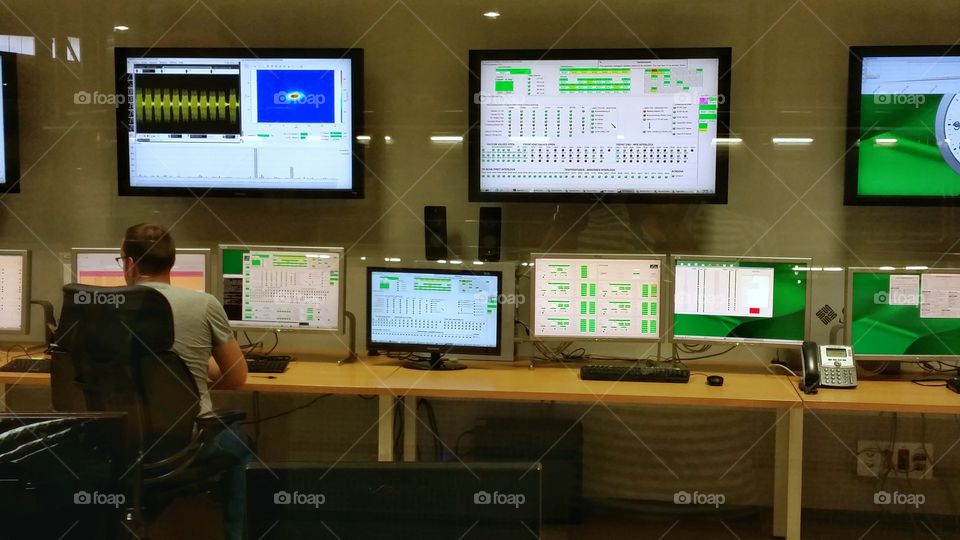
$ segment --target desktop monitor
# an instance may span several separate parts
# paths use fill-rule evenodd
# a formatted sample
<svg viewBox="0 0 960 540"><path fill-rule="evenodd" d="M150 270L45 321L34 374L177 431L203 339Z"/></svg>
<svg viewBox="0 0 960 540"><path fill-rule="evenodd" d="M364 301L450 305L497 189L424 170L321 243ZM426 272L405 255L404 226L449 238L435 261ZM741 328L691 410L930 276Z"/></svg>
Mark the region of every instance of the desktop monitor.
<svg viewBox="0 0 960 540"><path fill-rule="evenodd" d="M462 364L443 361L443 355L449 353L489 356L500 355L501 333L500 296L502 292L502 272L461 269L367 268L367 348L395 352L430 353L430 362L409 361L404 366L419 369L462 369Z"/></svg>
<svg viewBox="0 0 960 540"><path fill-rule="evenodd" d="M808 336L808 308L811 296L809 258L759 258L691 256L679 255L673 257L674 271L673 340L679 342L704 342L743 343L780 346L799 346Z"/></svg>
<svg viewBox="0 0 960 540"><path fill-rule="evenodd" d="M116 259L121 256L118 248L72 248L73 280L78 284L106 287L121 287L126 286L121 262ZM176 249L176 260L170 274L172 285L201 292L210 292L210 249Z"/></svg>
<svg viewBox="0 0 960 540"><path fill-rule="evenodd" d="M594 202L599 198L609 202L682 203L727 203L731 48L688 49L471 50L469 88L469 185L471 202Z"/></svg>
<svg viewBox="0 0 960 540"><path fill-rule="evenodd" d="M115 53L117 93L122 99L117 109L119 195L183 195L363 198L362 147L355 137L362 132L363 49L200 49L196 48L150 49L116 48Z"/></svg>
<svg viewBox="0 0 960 540"><path fill-rule="evenodd" d="M848 152L846 162L845 203L852 205L952 205L960 203L960 50L952 46L906 46L852 47L850 51L848 98Z"/></svg>
<svg viewBox="0 0 960 540"><path fill-rule="evenodd" d="M662 333L663 292L661 274L665 264L665 255L572 255L534 254L530 327L531 336L538 339L581 340L660 340Z"/></svg>
<svg viewBox="0 0 960 540"><path fill-rule="evenodd" d="M846 343L852 346L855 360L923 361L940 359L955 361L960 352L960 270L913 267L898 269L883 267L879 268L849 268L847 272L846 297Z"/></svg>
<svg viewBox="0 0 960 540"><path fill-rule="evenodd" d="M327 331L343 331L345 258L343 247L300 247L220 245L222 278L221 299L231 326L236 329Z"/></svg>
<svg viewBox="0 0 960 540"><path fill-rule="evenodd" d="M19 192L20 171L19 166L17 82L16 55L6 52L0 52L0 194Z"/></svg>
<svg viewBox="0 0 960 540"><path fill-rule="evenodd" d="M7 250L0 250L0 334L24 334L29 333L30 311L30 267L31 257L29 251Z"/></svg>

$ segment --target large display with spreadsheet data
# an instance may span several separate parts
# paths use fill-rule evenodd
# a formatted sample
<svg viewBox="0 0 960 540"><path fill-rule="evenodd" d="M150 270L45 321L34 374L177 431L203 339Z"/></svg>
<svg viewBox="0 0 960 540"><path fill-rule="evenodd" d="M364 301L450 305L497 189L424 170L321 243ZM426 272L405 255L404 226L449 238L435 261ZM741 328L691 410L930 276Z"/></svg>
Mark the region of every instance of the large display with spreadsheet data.
<svg viewBox="0 0 960 540"><path fill-rule="evenodd" d="M430 352L439 350L445 353L499 354L500 340L500 310L499 297L502 291L502 274L497 271L482 271L399 268L368 268L368 315L367 334L368 346L375 349L417 352Z"/></svg>
<svg viewBox="0 0 960 540"><path fill-rule="evenodd" d="M239 329L248 328L289 330L341 331L342 327L344 299L344 248L282 247L256 246L221 246L222 302L231 326Z"/></svg>
<svg viewBox="0 0 960 540"><path fill-rule="evenodd" d="M791 346L801 345L808 334L808 308L810 301L810 259L798 259L674 256L674 292L672 333L675 341L725 342Z"/></svg>
<svg viewBox="0 0 960 540"><path fill-rule="evenodd" d="M361 148L357 141L362 117L362 49L136 49L116 48L119 190L121 195L197 195L329 197L356 198L363 196Z"/></svg>
<svg viewBox="0 0 960 540"><path fill-rule="evenodd" d="M13 53L0 52L0 194L19 192L20 171L19 166L17 85L16 57Z"/></svg>
<svg viewBox="0 0 960 540"><path fill-rule="evenodd" d="M30 297L29 293L30 273L30 253L26 251L0 251L0 333L24 334L29 332Z"/></svg>
<svg viewBox="0 0 960 540"><path fill-rule="evenodd" d="M530 324L531 335L537 338L631 340L657 340L661 337L663 304L661 274L665 260L663 256L616 256L534 255L533 297Z"/></svg>
<svg viewBox="0 0 960 540"><path fill-rule="evenodd" d="M470 197L477 201L594 201L598 196L610 201L726 203L727 191L727 144L729 140L730 49L592 50L470 50Z"/></svg>

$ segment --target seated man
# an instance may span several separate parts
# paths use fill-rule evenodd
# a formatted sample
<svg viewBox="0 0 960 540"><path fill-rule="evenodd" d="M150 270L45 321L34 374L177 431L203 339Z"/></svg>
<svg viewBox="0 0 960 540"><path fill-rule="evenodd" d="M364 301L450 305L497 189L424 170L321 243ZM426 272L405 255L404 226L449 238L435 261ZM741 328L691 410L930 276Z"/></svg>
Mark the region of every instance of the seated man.
<svg viewBox="0 0 960 540"><path fill-rule="evenodd" d="M174 350L183 360L195 379L201 398L201 414L212 411L209 389L229 389L241 386L247 378L247 366L242 352L232 333L223 306L211 295L172 286L170 280L170 272L175 262L176 251L173 239L162 226L149 224L138 224L127 229L121 247L121 256L125 279L128 285L142 285L154 288L166 297L172 309L174 326ZM223 476L220 487L224 508L225 539L242 539L245 492L245 467L252 457L251 441L239 425L234 424L218 435L209 451L201 458L236 459L236 466Z"/></svg>

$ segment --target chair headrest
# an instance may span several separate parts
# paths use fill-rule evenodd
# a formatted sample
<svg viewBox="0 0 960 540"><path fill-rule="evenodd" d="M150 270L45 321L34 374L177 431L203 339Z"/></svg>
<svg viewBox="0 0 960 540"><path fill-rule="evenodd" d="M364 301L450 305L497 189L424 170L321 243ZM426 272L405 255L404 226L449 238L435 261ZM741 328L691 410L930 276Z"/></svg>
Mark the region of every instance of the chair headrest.
<svg viewBox="0 0 960 540"><path fill-rule="evenodd" d="M76 284L69 284L63 287L63 307L55 341L58 346L68 349L81 337L85 348L97 347L105 349L127 348L131 346L138 346L154 351L167 351L173 347L174 333L172 310L165 296L155 289L145 286L119 287L100 287Z"/></svg>

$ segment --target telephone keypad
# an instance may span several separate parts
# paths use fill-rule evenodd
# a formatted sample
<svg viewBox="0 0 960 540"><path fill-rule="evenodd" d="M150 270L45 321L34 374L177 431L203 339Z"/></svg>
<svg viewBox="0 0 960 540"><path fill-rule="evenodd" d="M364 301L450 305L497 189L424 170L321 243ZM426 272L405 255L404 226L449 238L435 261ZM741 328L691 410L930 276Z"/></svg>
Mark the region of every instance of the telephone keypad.
<svg viewBox="0 0 960 540"><path fill-rule="evenodd" d="M830 387L849 387L856 386L856 373L855 368L849 367L840 367L823 365L821 369L821 386Z"/></svg>

